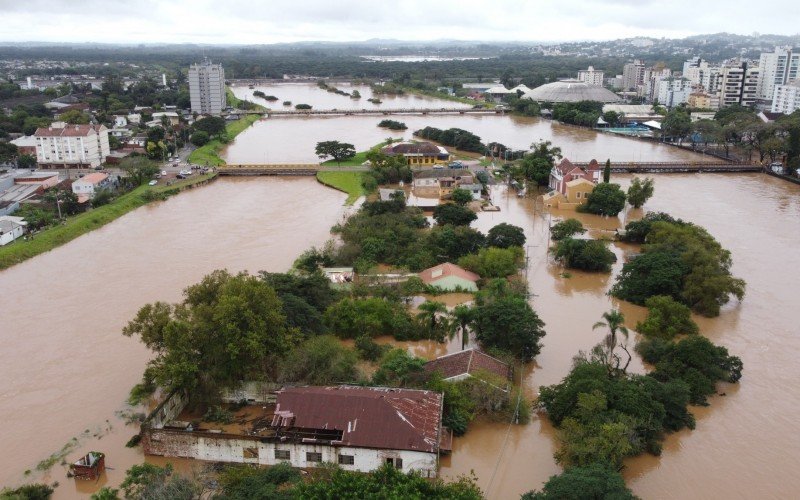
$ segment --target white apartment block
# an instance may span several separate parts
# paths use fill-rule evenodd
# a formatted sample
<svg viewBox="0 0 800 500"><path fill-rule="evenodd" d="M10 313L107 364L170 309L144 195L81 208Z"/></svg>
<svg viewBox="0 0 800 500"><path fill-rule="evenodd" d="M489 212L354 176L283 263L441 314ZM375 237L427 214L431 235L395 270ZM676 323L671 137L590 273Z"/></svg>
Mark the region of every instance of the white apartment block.
<svg viewBox="0 0 800 500"><path fill-rule="evenodd" d="M579 70L577 79L590 85L603 86L604 76L604 71L599 71L594 69L593 66L589 66L587 70Z"/></svg>
<svg viewBox="0 0 800 500"><path fill-rule="evenodd" d="M35 133L37 162L41 168L80 168L99 167L110 153L108 131L104 125L74 125L61 122L54 122L47 128L38 128Z"/></svg>
<svg viewBox="0 0 800 500"><path fill-rule="evenodd" d="M633 90L638 88L638 86L644 84L644 76L645 66L643 62L639 60L635 60L631 63L625 64L623 68L623 90Z"/></svg>
<svg viewBox="0 0 800 500"><path fill-rule="evenodd" d="M670 109L674 107L687 102L692 91L691 83L688 79L682 78L659 79L657 87L657 97L658 103Z"/></svg>
<svg viewBox="0 0 800 500"><path fill-rule="evenodd" d="M793 51L791 47L776 47L774 52L770 53L761 53L759 61L759 66L761 74L761 79L758 86L758 99L772 100L776 86L786 84L796 79L800 76L800 51Z"/></svg>
<svg viewBox="0 0 800 500"><path fill-rule="evenodd" d="M772 112L790 114L799 109L800 109L800 80L796 80L788 84L778 85L775 87L771 109Z"/></svg>
<svg viewBox="0 0 800 500"><path fill-rule="evenodd" d="M759 67L749 67L747 62L742 62L735 65L730 65L722 67L722 76L719 90L720 106L725 107L732 105L739 104L743 106L748 106L753 105L757 98L759 79Z"/></svg>
<svg viewBox="0 0 800 500"><path fill-rule="evenodd" d="M188 78L191 106L192 111L201 114L220 114L226 106L226 94L224 70L221 64L213 64L207 59L201 63L190 66L188 74Z"/></svg>

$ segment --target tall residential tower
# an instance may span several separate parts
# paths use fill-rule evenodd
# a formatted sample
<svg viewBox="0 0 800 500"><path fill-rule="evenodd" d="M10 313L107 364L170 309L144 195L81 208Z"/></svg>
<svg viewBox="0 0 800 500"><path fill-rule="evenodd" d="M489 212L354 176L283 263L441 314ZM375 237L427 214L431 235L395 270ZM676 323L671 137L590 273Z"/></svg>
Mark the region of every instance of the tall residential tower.
<svg viewBox="0 0 800 500"><path fill-rule="evenodd" d="M213 64L206 58L202 63L191 65L188 74L188 79L192 112L203 114L220 114L226 106L226 93L224 69L221 64Z"/></svg>

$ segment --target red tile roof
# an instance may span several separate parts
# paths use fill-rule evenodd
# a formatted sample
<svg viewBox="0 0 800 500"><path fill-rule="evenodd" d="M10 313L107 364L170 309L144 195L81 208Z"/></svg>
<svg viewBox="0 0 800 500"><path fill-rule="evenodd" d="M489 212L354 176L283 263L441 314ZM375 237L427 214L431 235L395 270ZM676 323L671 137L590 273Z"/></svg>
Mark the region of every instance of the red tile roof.
<svg viewBox="0 0 800 500"><path fill-rule="evenodd" d="M278 392L277 397L276 415L283 414L288 426L309 429L330 429L342 431L342 444L347 446L401 450L409 450L435 453L439 445L443 394L430 391L393 388L361 387L349 386L317 387L288 387Z"/></svg>
<svg viewBox="0 0 800 500"><path fill-rule="evenodd" d="M37 128L33 136L40 137L76 137L87 136L93 133L98 133L106 127L99 125L84 124L78 125L68 124L63 127L59 127Z"/></svg>
<svg viewBox="0 0 800 500"><path fill-rule="evenodd" d="M555 167L557 171L563 175L568 173L577 167L573 164L566 158L563 158L559 164Z"/></svg>
<svg viewBox="0 0 800 500"><path fill-rule="evenodd" d="M385 147L382 150L383 153L391 155L396 154L413 154L434 155L445 154L440 151L438 146L428 142L405 142L394 145Z"/></svg>
<svg viewBox="0 0 800 500"><path fill-rule="evenodd" d="M98 184L102 182L108 178L109 174L97 172L86 175L78 180L81 181L92 184Z"/></svg>
<svg viewBox="0 0 800 500"><path fill-rule="evenodd" d="M480 276L472 272L466 270L452 263L444 263L439 265L429 268L420 272L419 276L422 281L427 284L431 284L445 277L454 276L473 282L479 281Z"/></svg>
<svg viewBox="0 0 800 500"><path fill-rule="evenodd" d="M511 380L512 374L512 367L505 363L475 348L439 357L434 360L427 362L424 366L425 371L430 372L439 372L446 379L466 374L473 374L478 370L484 370L497 375L506 379Z"/></svg>

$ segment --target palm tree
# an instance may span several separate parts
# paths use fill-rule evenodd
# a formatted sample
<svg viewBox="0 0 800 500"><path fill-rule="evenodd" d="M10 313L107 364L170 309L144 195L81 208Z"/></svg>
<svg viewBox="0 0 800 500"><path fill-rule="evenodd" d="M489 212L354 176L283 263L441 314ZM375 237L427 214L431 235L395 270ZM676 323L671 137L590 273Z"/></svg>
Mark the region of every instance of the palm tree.
<svg viewBox="0 0 800 500"><path fill-rule="evenodd" d="M462 350L464 350L469 340L469 327L474 320L474 309L469 306L463 304L459 304L449 313L452 319L450 332L451 334L450 338L452 339L456 334L460 332L462 343Z"/></svg>
<svg viewBox="0 0 800 500"><path fill-rule="evenodd" d="M417 314L417 318L427 325L431 333L434 333L440 326L440 319L436 315L448 311L444 303L433 301L426 301L417 308L421 311ZM447 320L441 320L443 322Z"/></svg>
<svg viewBox="0 0 800 500"><path fill-rule="evenodd" d="M592 329L603 328L608 328L609 334L606 338L606 358L605 362L610 373L614 372L619 370L620 358L614 352L617 345L617 332L621 333L627 341L629 332L624 325L624 316L618 309L613 309L601 315L605 322L601 321L594 324ZM625 351L628 356L628 360L626 364L622 369L622 374L626 373L627 368L630 363L632 358L624 343L619 346Z"/></svg>

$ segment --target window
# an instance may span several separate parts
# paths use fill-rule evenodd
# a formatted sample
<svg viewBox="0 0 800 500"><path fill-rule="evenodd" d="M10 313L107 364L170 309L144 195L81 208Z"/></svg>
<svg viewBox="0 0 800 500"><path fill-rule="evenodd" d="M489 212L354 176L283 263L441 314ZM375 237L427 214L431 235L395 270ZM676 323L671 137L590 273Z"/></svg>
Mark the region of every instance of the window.
<svg viewBox="0 0 800 500"><path fill-rule="evenodd" d="M578 200L579 199L581 198L581 192L576 192L576 196Z"/></svg>
<svg viewBox="0 0 800 500"><path fill-rule="evenodd" d="M392 465L396 468L398 469L402 469L402 459L400 458L386 458L385 461L386 464Z"/></svg>
<svg viewBox="0 0 800 500"><path fill-rule="evenodd" d="M290 451L288 450L283 450L275 449L275 458L279 460L290 460Z"/></svg>
<svg viewBox="0 0 800 500"><path fill-rule="evenodd" d="M352 455L341 455L341 453L338 457L338 463L341 465L354 465L354 456Z"/></svg>
<svg viewBox="0 0 800 500"><path fill-rule="evenodd" d="M309 462L322 462L322 454L317 452L307 452L306 455L306 461Z"/></svg>

